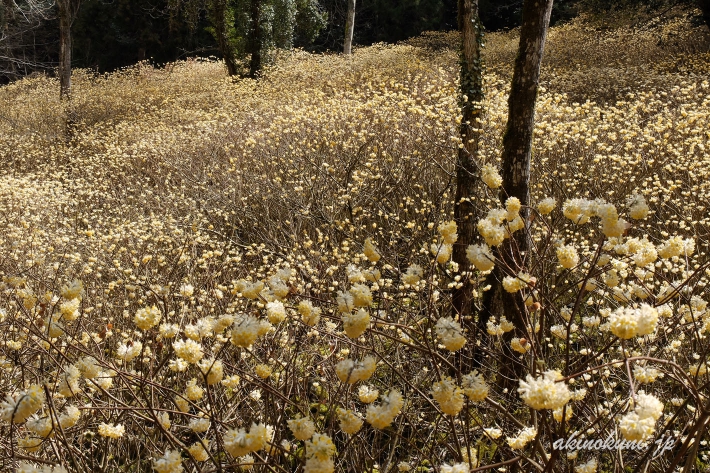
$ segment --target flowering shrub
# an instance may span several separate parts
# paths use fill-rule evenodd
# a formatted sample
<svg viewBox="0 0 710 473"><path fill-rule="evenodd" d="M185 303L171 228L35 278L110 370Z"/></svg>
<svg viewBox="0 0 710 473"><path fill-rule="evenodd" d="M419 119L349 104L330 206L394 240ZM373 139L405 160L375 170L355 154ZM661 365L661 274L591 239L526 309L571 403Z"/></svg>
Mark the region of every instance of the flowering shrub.
<svg viewBox="0 0 710 473"><path fill-rule="evenodd" d="M481 215L472 216L480 239L465 251L475 270L464 275L450 258L461 230L452 219L452 174L459 145L456 56L452 49L433 56L417 44L363 48L349 59L296 52L280 60L261 81L228 82L220 63L188 61L157 70L143 64L102 78L78 71L72 103L59 103L54 80L34 77L2 88L0 207L0 277L0 465L4 471L305 471L420 471L467 472L478 467L503 468L518 462L524 470L593 472L651 465L649 472L707 463L708 309L708 141L710 94L706 54L693 54L678 73L661 64L648 82L629 80L623 68L607 70L626 92L616 103L574 102L565 92L580 71L553 59L566 40L599 36L576 23L551 33L552 68L543 77L534 142L531 218L524 222L518 199L499 200L498 154L505 121L508 71L499 60L515 41L510 33L491 37L482 144ZM488 320L452 311L451 291L472 279L477 308L488 290L485 277L497 266L504 271L503 288L525 300L524 326L516 327L505 315ZM603 439L612 434L649 444L644 451L560 452L552 444L575 433ZM523 267L504 267L493 250L519 231L528 232L533 247ZM526 372L505 392L500 367L520 359ZM678 437L675 449L653 459L654 440L667 435ZM579 53L579 68L597 71L598 57ZM605 53L630 54L610 32ZM656 44L650 32L633 37L642 44ZM574 83L575 95L595 85Z"/></svg>

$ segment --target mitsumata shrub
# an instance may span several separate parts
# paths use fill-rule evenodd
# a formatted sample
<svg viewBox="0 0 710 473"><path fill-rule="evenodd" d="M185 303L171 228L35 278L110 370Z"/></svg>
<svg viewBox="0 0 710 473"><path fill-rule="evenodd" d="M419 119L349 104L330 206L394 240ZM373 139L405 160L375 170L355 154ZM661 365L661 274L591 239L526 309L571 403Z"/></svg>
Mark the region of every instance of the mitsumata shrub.
<svg viewBox="0 0 710 473"><path fill-rule="evenodd" d="M485 50L488 67L480 149L479 215L472 216L479 239L465 250L473 269L465 274L451 258L461 230L452 219L456 155L460 145L456 35L430 35L405 44L357 49L352 57L285 52L261 80L230 80L220 62L188 60L156 69L143 64L101 77L77 70L72 101L58 102L58 81L42 76L0 87L0 470L24 472L396 472L467 472L480 466L502 471L516 461L524 471L609 471L701 471L710 462L708 384L710 185L710 57L692 45L708 39L687 17L627 30L597 31L580 20L551 31L536 113L530 218L519 199L500 199L500 153L516 32L491 35ZM522 296L526 308L520 331L507 316L480 321L477 312L488 289L485 276L501 268L503 289ZM506 267L494 249L518 232L528 232L533 246L522 267ZM641 448L554 450L555 441L574 437L645 442ZM462 317L453 310L452 293L469 279L473 283L475 314ZM515 358L525 365L525 374L505 392L501 372ZM672 448L654 456L657 440L672 437ZM450 42L433 54L426 45Z"/></svg>

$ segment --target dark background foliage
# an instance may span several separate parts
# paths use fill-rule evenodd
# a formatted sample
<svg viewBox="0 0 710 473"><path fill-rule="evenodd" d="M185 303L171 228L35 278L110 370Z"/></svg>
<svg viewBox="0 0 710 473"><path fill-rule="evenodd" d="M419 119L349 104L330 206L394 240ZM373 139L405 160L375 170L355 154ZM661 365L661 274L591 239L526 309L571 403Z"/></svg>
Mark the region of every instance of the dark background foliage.
<svg viewBox="0 0 710 473"><path fill-rule="evenodd" d="M73 25L73 66L93 68L98 72L107 72L145 60L160 64L191 56L220 56L213 36L210 32L210 23L204 8L194 7L195 0L83 0L78 16ZM368 45L378 42L392 43L410 38L428 30L450 30L456 28L457 0L358 0L354 38L355 45ZM58 50L58 21L50 0L43 0L48 8L42 16L28 21L14 11L10 0L0 0L0 82L6 82L39 71L52 74L57 64ZM307 31L297 29L293 39L294 46L317 52L338 51L342 49L347 4L346 0L320 0L319 9L327 15L327 23L314 40ZM598 14L621 8L643 8L658 11L675 4L692 4L694 0L556 0L551 23L567 21L582 11ZM523 0L480 0L480 16L487 31L494 31L519 27ZM16 3L30 8L37 0L21 0ZM298 23L308 23L308 12L303 10ZM193 2L193 8L188 8L188 2Z"/></svg>

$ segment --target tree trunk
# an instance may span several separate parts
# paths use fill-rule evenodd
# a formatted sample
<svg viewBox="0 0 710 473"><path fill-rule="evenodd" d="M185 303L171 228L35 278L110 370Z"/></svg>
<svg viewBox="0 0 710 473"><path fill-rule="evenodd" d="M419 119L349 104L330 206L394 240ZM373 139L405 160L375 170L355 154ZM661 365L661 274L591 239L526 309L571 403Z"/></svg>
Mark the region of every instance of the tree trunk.
<svg viewBox="0 0 710 473"><path fill-rule="evenodd" d="M698 7L700 8L704 19L705 23L708 27L710 30L710 0L697 0Z"/></svg>
<svg viewBox="0 0 710 473"><path fill-rule="evenodd" d="M484 318L494 316L498 318L504 315L514 324L515 329L507 334L504 340L504 359L498 360L500 368L499 388L508 390L509 394L514 394L518 379L523 375L524 367L510 347L509 341L513 336L524 337L526 329L526 311L521 292L511 294L502 289L502 280L505 275L503 268L510 268L516 273L525 267L530 247L529 222L530 191L529 186L531 153L534 123L534 111L540 72L540 68L553 0L525 0L523 7L523 20L521 28L519 48L515 63L508 105L508 121L503 139L502 172L503 183L501 197L503 201L510 197L517 197L523 205L520 214L526 226L504 242L498 249L496 256L499 261L489 279L491 286L484 299Z"/></svg>
<svg viewBox="0 0 710 473"><path fill-rule="evenodd" d="M251 54L249 76L253 78L257 77L261 69L261 51L262 47L260 17L260 4L259 0L251 0L251 29L249 37L249 51Z"/></svg>
<svg viewBox="0 0 710 473"><path fill-rule="evenodd" d="M219 49L224 59L229 75L233 76L237 74L237 66L231 45L229 44L226 18L227 0L212 0L211 5L211 17L215 30Z"/></svg>
<svg viewBox="0 0 710 473"><path fill-rule="evenodd" d="M531 152L533 135L535 107L541 64L553 0L525 0L523 7L523 21L518 54L515 61L511 90L508 103L509 107L507 127L503 140L502 170L504 198L517 197L524 206L528 206L530 198L529 188ZM526 222L529 213L529 209L523 209L524 215ZM526 246L520 248L521 253L527 250Z"/></svg>
<svg viewBox="0 0 710 473"><path fill-rule="evenodd" d="M458 152L454 214L459 236L453 251L453 261L458 264L463 286L453 291L452 298L454 310L459 316L469 316L472 312L473 293L470 278L471 265L466 256L466 248L475 241L477 235L476 226L480 211L476 208L476 190L480 183L480 175L477 162L481 126L478 120L482 111L482 104L484 97L482 85L483 79L483 66L481 58L481 50L483 31L478 12L478 0L459 0L459 29L461 33L460 83L462 119L460 133L463 145Z"/></svg>
<svg viewBox="0 0 710 473"><path fill-rule="evenodd" d="M60 39L60 50L59 67L58 71L60 82L60 99L69 99L71 92L71 27L73 14L72 9L70 4L70 0L57 0L59 15Z"/></svg>
<svg viewBox="0 0 710 473"><path fill-rule="evenodd" d="M343 53L346 55L350 55L352 51L352 43L354 32L355 12L356 4L356 0L348 0L348 7L346 23L345 30L345 36Z"/></svg>

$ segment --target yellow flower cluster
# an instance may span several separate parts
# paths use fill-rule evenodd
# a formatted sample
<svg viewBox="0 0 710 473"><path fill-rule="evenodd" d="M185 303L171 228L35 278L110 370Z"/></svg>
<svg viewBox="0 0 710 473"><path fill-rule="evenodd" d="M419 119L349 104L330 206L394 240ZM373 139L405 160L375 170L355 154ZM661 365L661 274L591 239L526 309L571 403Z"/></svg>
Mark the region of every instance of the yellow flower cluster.
<svg viewBox="0 0 710 473"><path fill-rule="evenodd" d="M541 376L535 378L531 375L527 375L525 381L521 380L519 382L518 392L525 403L529 406L536 410L547 409L557 409L568 403L572 396L566 383L562 382L556 382L563 377L558 371L548 370Z"/></svg>
<svg viewBox="0 0 710 473"><path fill-rule="evenodd" d="M304 469L304 473L333 473L335 466L332 457L337 451L330 437L324 434L318 433L313 435L311 439L305 442L306 456L307 457Z"/></svg>
<svg viewBox="0 0 710 473"><path fill-rule="evenodd" d="M268 322L260 320L253 316L244 314L241 314L235 317L231 333L231 343L236 346L245 348L254 344L259 336L261 336L268 332L271 328Z"/></svg>
<svg viewBox="0 0 710 473"><path fill-rule="evenodd" d="M445 377L440 381L434 383L432 387L432 396L437 403L444 414L455 416L460 412L463 407L464 399L464 390L457 386L450 377Z"/></svg>
<svg viewBox="0 0 710 473"><path fill-rule="evenodd" d="M525 448L525 446L533 440L534 440L537 435L537 429L533 427L526 427L521 429L515 437L507 437L506 441L510 447L514 450L519 450Z"/></svg>
<svg viewBox="0 0 710 473"><path fill-rule="evenodd" d="M638 336L650 335L655 332L659 318L658 311L647 304L641 304L640 308L624 307L618 307L609 317L609 329L613 334L622 339L629 339Z"/></svg>
<svg viewBox="0 0 710 473"><path fill-rule="evenodd" d="M492 270L495 264L495 259L489 247L485 244L479 244L475 245L469 245L467 248L466 253L468 261L481 271L488 271Z"/></svg>
<svg viewBox="0 0 710 473"><path fill-rule="evenodd" d="M293 434L296 439L304 441L310 439L316 431L315 425L311 419L307 417L297 417L292 419L287 422L289 428Z"/></svg>
<svg viewBox="0 0 710 473"><path fill-rule="evenodd" d="M377 363L375 358L371 356L367 356L360 361L350 359L346 359L341 361L336 364L335 369L338 378L343 382L351 384L367 380L373 375L376 369Z"/></svg>
<svg viewBox="0 0 710 473"><path fill-rule="evenodd" d="M446 349L450 351L456 351L462 348L466 343L466 338L463 333L461 325L450 317L442 317L437 322L435 328L437 336Z"/></svg>
<svg viewBox="0 0 710 473"><path fill-rule="evenodd" d="M360 309L357 311L343 314L342 318L343 320L343 329L347 336L354 339L359 337L366 331L370 324L370 314L364 309Z"/></svg>
<svg viewBox="0 0 710 473"><path fill-rule="evenodd" d="M122 424L118 424L114 425L113 424L101 423L98 427L98 433L100 436L116 439L124 436L125 428Z"/></svg>
<svg viewBox="0 0 710 473"><path fill-rule="evenodd" d="M558 260L561 266L566 269L571 269L575 267L579 262L579 256L574 246L572 245L568 245L564 246L559 246L556 251Z"/></svg>
<svg viewBox="0 0 710 473"><path fill-rule="evenodd" d="M237 430L232 428L226 432L223 437L225 448L229 454L236 458L244 456L248 454L265 448L269 440L267 426L263 424L259 424L253 423L248 432L243 428Z"/></svg>
<svg viewBox="0 0 710 473"><path fill-rule="evenodd" d="M348 409L338 408L336 412L337 412L338 418L340 422L340 428L343 432L347 434L352 435L358 432L361 428L363 424L363 419L359 416L353 411Z"/></svg>
<svg viewBox="0 0 710 473"><path fill-rule="evenodd" d="M143 330L148 330L158 324L162 318L162 314L158 308L154 305L151 307L145 307L138 310L135 315L134 320L136 326Z"/></svg>
<svg viewBox="0 0 710 473"><path fill-rule="evenodd" d="M506 276L503 281L503 287L507 292L514 293L526 288L536 285L536 278L527 273L521 272L515 277L510 276Z"/></svg>
<svg viewBox="0 0 710 473"><path fill-rule="evenodd" d="M378 406L373 404L369 405L366 411L366 420L374 427L378 429L383 429L389 426L400 412L404 404L404 400L400 392L396 389L392 389L386 394L381 396L381 402Z"/></svg>
<svg viewBox="0 0 710 473"><path fill-rule="evenodd" d="M302 317L303 323L310 327L317 325L320 320L321 313L321 309L315 306L308 300L302 300L298 306L298 310Z"/></svg>
<svg viewBox="0 0 710 473"><path fill-rule="evenodd" d="M180 473L184 472L182 464L181 454L179 450L166 450L163 456L153 459L153 469L158 473Z"/></svg>
<svg viewBox="0 0 710 473"><path fill-rule="evenodd" d="M632 441L646 441L654 434L656 421L660 418L663 412L663 404L659 399L652 395L641 392L636 394L634 402L634 409L622 417L619 422L619 429L625 440Z"/></svg>
<svg viewBox="0 0 710 473"><path fill-rule="evenodd" d="M27 391L21 392L14 395L7 394L5 401L0 405L1 419L5 422L19 424L24 423L27 419L41 408L45 401L45 395L42 385L31 385Z"/></svg>

